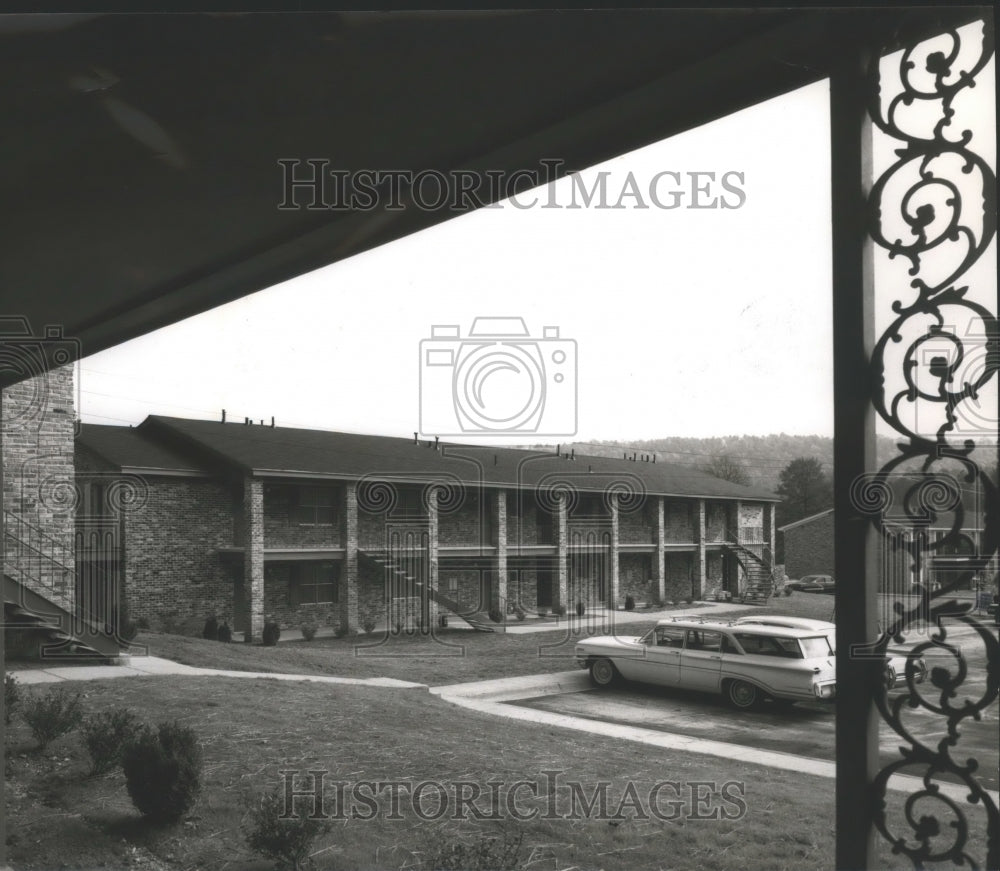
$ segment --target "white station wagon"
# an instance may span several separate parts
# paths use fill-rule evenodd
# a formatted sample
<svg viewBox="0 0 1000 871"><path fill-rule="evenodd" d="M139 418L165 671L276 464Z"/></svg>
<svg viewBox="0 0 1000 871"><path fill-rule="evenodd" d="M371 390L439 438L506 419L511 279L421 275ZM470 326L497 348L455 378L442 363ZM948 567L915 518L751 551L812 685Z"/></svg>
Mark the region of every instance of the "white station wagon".
<svg viewBox="0 0 1000 871"><path fill-rule="evenodd" d="M589 670L593 684L602 687L610 685L620 678L646 683L719 693L738 709L754 708L767 698L789 702L799 701L832 700L836 694L834 654L826 634L812 629L769 625L737 624L719 620L676 618L661 621L642 637L598 636L575 644L575 658L578 665Z"/></svg>

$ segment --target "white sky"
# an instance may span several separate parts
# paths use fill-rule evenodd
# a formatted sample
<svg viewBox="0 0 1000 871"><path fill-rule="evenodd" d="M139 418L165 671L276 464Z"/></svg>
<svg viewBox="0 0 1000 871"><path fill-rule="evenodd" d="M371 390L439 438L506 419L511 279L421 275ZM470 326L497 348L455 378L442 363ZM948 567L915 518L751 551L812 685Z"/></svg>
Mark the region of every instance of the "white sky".
<svg viewBox="0 0 1000 871"><path fill-rule="evenodd" d="M832 343L830 269L828 84L821 82L617 159L582 174L589 189L596 170L610 170L608 199L616 200L629 170L644 191L657 172L698 172L742 172L746 201L740 209L638 209L630 199L623 210L511 208L479 210L88 358L81 365L82 419L94 423L138 423L149 413L217 419L223 407L231 419L276 417L278 424L408 436L419 427L420 340L429 338L433 324L460 324L464 336L476 316L521 315L533 337L546 325L559 325L562 337L578 342L578 440L784 433L832 435ZM555 191L556 201L568 204L570 180L562 180ZM519 441L569 441L532 435Z"/></svg>

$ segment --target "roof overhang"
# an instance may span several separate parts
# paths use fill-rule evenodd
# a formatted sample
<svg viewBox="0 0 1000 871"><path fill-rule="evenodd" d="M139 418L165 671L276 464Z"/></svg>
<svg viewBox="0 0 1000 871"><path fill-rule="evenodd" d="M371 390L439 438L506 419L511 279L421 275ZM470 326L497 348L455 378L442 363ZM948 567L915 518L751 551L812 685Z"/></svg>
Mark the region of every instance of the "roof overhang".
<svg viewBox="0 0 1000 871"><path fill-rule="evenodd" d="M3 313L24 317L36 335L48 324L59 327L80 355L89 354L447 219L462 209L279 210L282 159L327 159L338 169L493 170L511 182L504 195L533 185L519 170L536 170L544 158L561 161L555 175L577 170L823 78L861 43L876 45L990 13L988 7L574 10L236 14L11 16L0 19L0 93L5 109L5 159L0 168L0 196L12 220L3 235L0 282L4 289ZM477 200L493 200L485 179ZM1 372L8 382L26 373Z"/></svg>

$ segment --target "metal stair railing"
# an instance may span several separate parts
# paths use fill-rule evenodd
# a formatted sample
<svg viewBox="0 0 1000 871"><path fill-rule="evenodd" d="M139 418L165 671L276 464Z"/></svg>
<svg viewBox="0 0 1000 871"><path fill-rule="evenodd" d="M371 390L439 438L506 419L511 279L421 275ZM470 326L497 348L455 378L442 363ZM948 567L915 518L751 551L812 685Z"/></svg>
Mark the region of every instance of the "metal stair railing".
<svg viewBox="0 0 1000 871"><path fill-rule="evenodd" d="M379 566L385 571L394 573L399 576L405 578L415 591L422 593L426 590L428 598L452 613L477 631L493 632L494 628L483 621L478 619L458 602L452 599L439 591L433 586L415 578L403 570L395 560L386 553L371 552L359 550L360 553Z"/></svg>

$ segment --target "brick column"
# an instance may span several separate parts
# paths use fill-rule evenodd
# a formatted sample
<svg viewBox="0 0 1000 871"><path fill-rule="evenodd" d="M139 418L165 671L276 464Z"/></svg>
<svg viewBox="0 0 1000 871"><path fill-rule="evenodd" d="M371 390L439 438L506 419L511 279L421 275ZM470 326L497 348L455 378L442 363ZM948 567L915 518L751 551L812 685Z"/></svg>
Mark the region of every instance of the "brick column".
<svg viewBox="0 0 1000 871"><path fill-rule="evenodd" d="M611 609L617 608L620 588L619 555L619 513L618 494L612 491L609 495L609 507L611 526L611 533L609 561L610 565L610 581L608 593L610 601L606 605Z"/></svg>
<svg viewBox="0 0 1000 871"><path fill-rule="evenodd" d="M508 599L508 558L507 525L507 492L500 488L495 494L496 528L496 560L495 564L496 578L492 597L494 606L498 607L504 610ZM516 601L521 598L516 594Z"/></svg>
<svg viewBox="0 0 1000 871"><path fill-rule="evenodd" d="M357 487L355 483L350 483L344 486L344 496L342 510L342 545L345 551L339 592L340 606L339 620L341 629L348 631L359 626L358 599L359 556L358 549L358 514Z"/></svg>
<svg viewBox="0 0 1000 871"><path fill-rule="evenodd" d="M560 495L558 498L556 539L557 553L557 560L556 587L553 606L563 605L568 611L569 551L568 544L569 540L568 521L568 499Z"/></svg>
<svg viewBox="0 0 1000 871"><path fill-rule="evenodd" d="M746 571L741 561L735 559L735 554L730 554L726 558L735 561L736 583L736 588L733 592L734 597L738 594L744 591L746 583ZM734 506L735 520L733 531L737 544L740 544L740 524L742 512L742 501L737 499Z"/></svg>
<svg viewBox="0 0 1000 871"><path fill-rule="evenodd" d="M263 481L248 477L244 481L244 576L245 624L244 641L250 642L259 640L262 636L264 621L264 514Z"/></svg>
<svg viewBox="0 0 1000 871"><path fill-rule="evenodd" d="M775 511L776 507L774 502L764 508L765 526L765 535L770 547L772 564L776 558L775 521Z"/></svg>
<svg viewBox="0 0 1000 871"><path fill-rule="evenodd" d="M695 563L695 580L696 588L693 593L699 598L704 597L707 579L706 550L705 546L706 538L706 507L705 500L699 499L697 507L698 516L696 534L697 549Z"/></svg>
<svg viewBox="0 0 1000 871"><path fill-rule="evenodd" d="M437 591L439 587L439 529L438 500L439 488L433 487L428 490L427 504L428 520L428 547L427 582L428 588ZM436 625L438 612L436 605L428 596L426 610L432 626ZM424 627L428 630L432 627ZM428 591L424 591L426 596Z"/></svg>
<svg viewBox="0 0 1000 871"><path fill-rule="evenodd" d="M663 497L659 495L656 499L657 515L656 538L655 542L656 548L653 558L653 571L659 603L663 603L666 597L665 586L665 506Z"/></svg>

